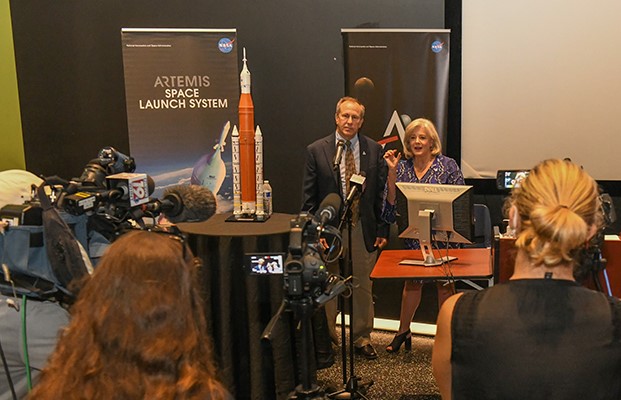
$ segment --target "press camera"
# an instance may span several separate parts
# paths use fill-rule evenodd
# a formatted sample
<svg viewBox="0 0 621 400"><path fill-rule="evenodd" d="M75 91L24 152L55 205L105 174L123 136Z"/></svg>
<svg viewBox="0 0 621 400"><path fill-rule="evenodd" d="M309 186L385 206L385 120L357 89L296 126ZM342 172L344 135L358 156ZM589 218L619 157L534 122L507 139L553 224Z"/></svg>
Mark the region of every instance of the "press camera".
<svg viewBox="0 0 621 400"><path fill-rule="evenodd" d="M290 299L305 297L311 298L316 305L322 305L345 290L346 286L344 281L339 277L330 273L327 268L327 264L336 260L340 254L342 238L339 230L332 226L328 225L320 218L315 218L312 214L302 213L295 218L291 220L289 250L284 267L284 285L285 295ZM333 244L326 249L325 245L329 242Z"/></svg>

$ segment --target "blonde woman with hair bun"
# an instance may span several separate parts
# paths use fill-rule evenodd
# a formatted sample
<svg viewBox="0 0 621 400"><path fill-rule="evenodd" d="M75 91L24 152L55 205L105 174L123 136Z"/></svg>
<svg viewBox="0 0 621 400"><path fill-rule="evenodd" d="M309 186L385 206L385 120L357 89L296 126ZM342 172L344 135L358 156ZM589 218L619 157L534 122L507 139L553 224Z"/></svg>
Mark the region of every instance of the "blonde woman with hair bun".
<svg viewBox="0 0 621 400"><path fill-rule="evenodd" d="M536 166L518 188L514 189L507 203L510 224L517 232L516 244L517 252L514 273L508 282L481 291L457 294L449 298L440 309L432 361L434 374L443 399L621 399L621 300L577 285L573 272L578 265L580 251L601 227L603 221L597 184L580 166L564 160L546 160Z"/></svg>

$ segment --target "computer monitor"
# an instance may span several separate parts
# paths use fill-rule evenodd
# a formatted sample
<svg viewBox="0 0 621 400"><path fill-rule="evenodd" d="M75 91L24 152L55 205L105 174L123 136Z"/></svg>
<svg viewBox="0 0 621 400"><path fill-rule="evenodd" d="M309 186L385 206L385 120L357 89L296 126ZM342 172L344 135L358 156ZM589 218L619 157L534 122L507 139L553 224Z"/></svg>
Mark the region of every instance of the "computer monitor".
<svg viewBox="0 0 621 400"><path fill-rule="evenodd" d="M400 264L435 266L456 259L456 257L448 257L434 258L432 250L432 242L471 243L473 236L473 187L468 185L457 185L397 182L397 222L399 230L399 238L419 239L423 260L403 260Z"/></svg>

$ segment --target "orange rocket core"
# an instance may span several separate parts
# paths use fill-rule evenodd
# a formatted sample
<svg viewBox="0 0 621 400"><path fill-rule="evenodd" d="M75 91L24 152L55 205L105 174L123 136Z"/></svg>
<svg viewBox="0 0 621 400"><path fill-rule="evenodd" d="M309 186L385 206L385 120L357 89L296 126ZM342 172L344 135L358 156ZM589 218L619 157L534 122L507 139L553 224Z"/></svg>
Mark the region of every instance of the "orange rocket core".
<svg viewBox="0 0 621 400"><path fill-rule="evenodd" d="M249 93L242 93L240 97L239 106L239 140L240 162L241 186L241 202L256 202L255 163L254 122L254 108L252 98Z"/></svg>

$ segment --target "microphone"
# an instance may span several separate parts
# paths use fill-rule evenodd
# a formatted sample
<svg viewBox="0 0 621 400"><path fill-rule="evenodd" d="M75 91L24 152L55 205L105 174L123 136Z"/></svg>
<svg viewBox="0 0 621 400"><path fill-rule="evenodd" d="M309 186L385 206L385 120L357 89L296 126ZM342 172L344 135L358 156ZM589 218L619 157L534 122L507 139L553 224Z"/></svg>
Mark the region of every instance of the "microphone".
<svg viewBox="0 0 621 400"><path fill-rule="evenodd" d="M104 198L117 199L122 201L126 206L133 207L143 204L148 203L150 199L150 195L153 193L155 185L153 179L146 174L142 173L120 173L106 176L107 186L109 190L100 195Z"/></svg>
<svg viewBox="0 0 621 400"><path fill-rule="evenodd" d="M364 190L364 186L366 179L363 171L359 174L352 174L349 181L350 185L350 190L347 196L345 203L351 205L356 196L358 196L362 194Z"/></svg>
<svg viewBox="0 0 621 400"><path fill-rule="evenodd" d="M341 161L345 144L346 143L342 140L338 140L337 146L336 149L336 153L333 162L333 169L336 170L339 168Z"/></svg>
<svg viewBox="0 0 621 400"><path fill-rule="evenodd" d="M176 185L165 190L162 200L156 200L146 205L146 210L156 213L163 213L171 223L175 224L181 222L196 222L205 221L215 214L216 208L216 200L214 195L208 188L198 185Z"/></svg>
<svg viewBox="0 0 621 400"><path fill-rule="evenodd" d="M341 197L336 193L329 193L324 199L321 203L319 207L318 218L320 223L319 227L322 228L328 223L334 221L337 217L339 213L341 205Z"/></svg>

